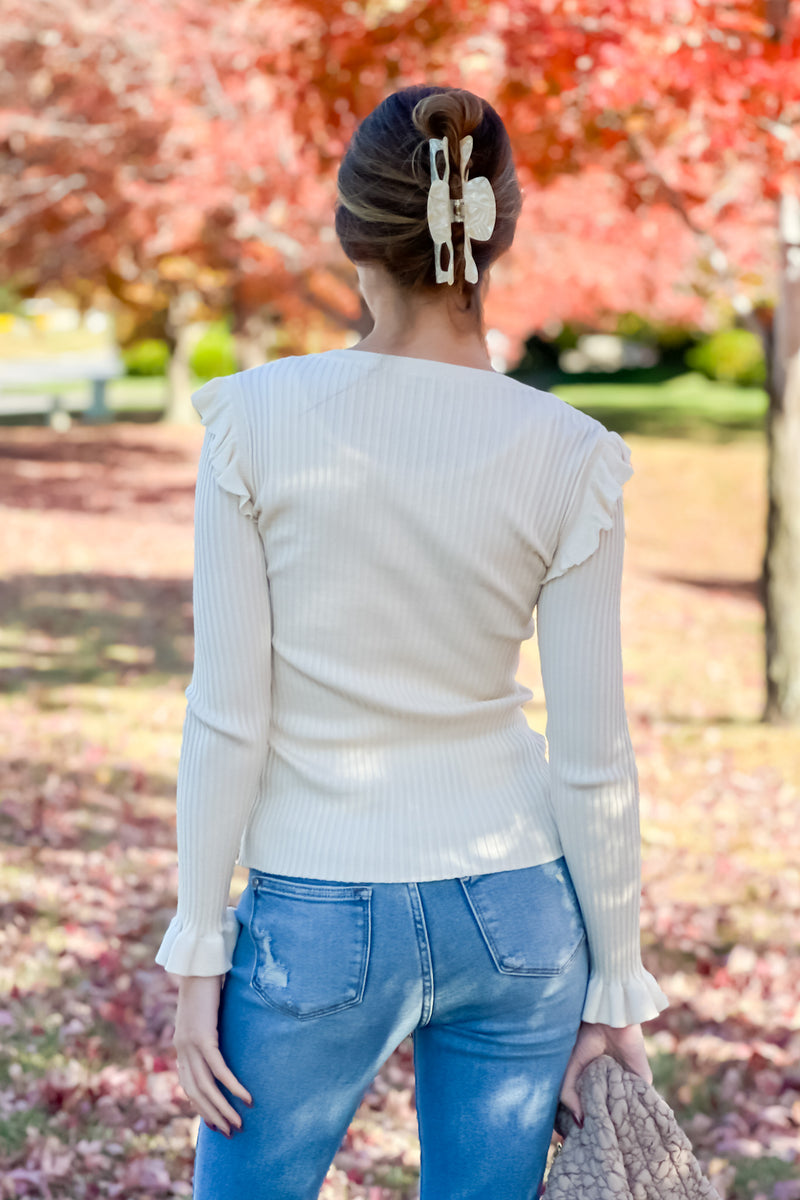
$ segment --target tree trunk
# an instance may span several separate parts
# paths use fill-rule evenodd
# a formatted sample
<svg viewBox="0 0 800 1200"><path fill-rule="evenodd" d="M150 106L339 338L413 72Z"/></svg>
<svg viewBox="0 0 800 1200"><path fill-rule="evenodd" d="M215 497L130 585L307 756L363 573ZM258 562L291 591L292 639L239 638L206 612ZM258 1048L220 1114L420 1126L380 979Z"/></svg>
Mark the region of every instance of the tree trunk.
<svg viewBox="0 0 800 1200"><path fill-rule="evenodd" d="M236 354L239 370L246 370L264 363L268 360L270 347L273 339L276 323L271 314L265 308L248 313L234 331Z"/></svg>
<svg viewBox="0 0 800 1200"><path fill-rule="evenodd" d="M780 289L771 348L767 429L768 457L768 517L764 572L767 696L764 719L773 723L789 724L800 723L800 198L785 192L780 203Z"/></svg>
<svg viewBox="0 0 800 1200"><path fill-rule="evenodd" d="M170 422L184 424L196 424L200 418L191 403L192 382L189 362L192 345L192 339L189 321L196 307L197 297L191 292L180 292L173 297L169 306L167 332L172 348L168 370L168 395L166 416Z"/></svg>

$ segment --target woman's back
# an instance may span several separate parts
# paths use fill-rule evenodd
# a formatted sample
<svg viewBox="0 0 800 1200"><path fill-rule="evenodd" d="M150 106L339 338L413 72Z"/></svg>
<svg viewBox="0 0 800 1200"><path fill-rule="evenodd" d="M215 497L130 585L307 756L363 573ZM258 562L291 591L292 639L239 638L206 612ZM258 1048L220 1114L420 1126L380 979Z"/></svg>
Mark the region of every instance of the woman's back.
<svg viewBox="0 0 800 1200"><path fill-rule="evenodd" d="M495 373L436 361L351 351L334 351L276 362L206 386L196 399L226 464L227 486L247 494L241 502L258 524L269 582L272 653L269 744L258 794L240 849L240 862L278 872L342 878L429 879L547 862L561 851L551 812L544 738L530 730L521 707L532 694L515 680L521 642L534 632L532 613L573 502L594 505L605 524L617 495L607 494L606 510L591 490L592 474L610 464L617 493L630 470L622 440L556 398Z"/></svg>

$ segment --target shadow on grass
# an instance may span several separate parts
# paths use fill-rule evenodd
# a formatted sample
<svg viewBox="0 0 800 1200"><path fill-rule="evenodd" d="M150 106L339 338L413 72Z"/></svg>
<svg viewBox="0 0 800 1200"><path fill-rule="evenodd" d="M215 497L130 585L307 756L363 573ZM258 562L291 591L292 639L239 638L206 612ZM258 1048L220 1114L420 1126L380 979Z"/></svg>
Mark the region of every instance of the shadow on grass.
<svg viewBox="0 0 800 1200"><path fill-rule="evenodd" d="M0 582L0 608L4 615L0 646L0 691L17 691L33 684L51 686L75 683L133 684L152 675L189 675L192 659L191 618L192 584L187 578L154 579L93 573L66 574L19 574Z"/></svg>
<svg viewBox="0 0 800 1200"><path fill-rule="evenodd" d="M669 711L658 714L658 724L666 727L673 726L677 728L683 726L701 728L720 726L743 729L752 729L766 725L762 716L735 716L728 713L719 713L709 712L701 715Z"/></svg>
<svg viewBox="0 0 800 1200"><path fill-rule="evenodd" d="M59 435L47 440L36 437L26 441L17 437L13 443L0 444L0 460L23 460L52 463L79 462L96 463L100 462L109 467L128 465L129 460L137 456L161 462L183 462L186 455L172 447L151 441L135 442L106 427L101 432L97 430L73 432L67 437Z"/></svg>
<svg viewBox="0 0 800 1200"><path fill-rule="evenodd" d="M167 411L163 406L151 407L140 406L128 408L115 404L112 409L114 422L142 425L150 425L162 423L167 417ZM11 412L0 413L0 427L50 427L54 407L49 403L39 411ZM61 403L55 411L66 413L75 423L83 424L84 409Z"/></svg>
<svg viewBox="0 0 800 1200"><path fill-rule="evenodd" d="M164 445L156 441L133 440L122 431L107 427L101 430L79 431L47 438L39 436L17 439L0 447L0 505L35 510L104 513L119 512L129 515L141 506L162 506L183 511L190 521L194 492L194 482L191 464L196 455L196 448ZM174 468L187 470L186 483L174 481Z"/></svg>
<svg viewBox="0 0 800 1200"><path fill-rule="evenodd" d="M764 604L763 582L761 578L753 580L739 580L716 577L698 578L663 572L653 572L654 576L662 581L700 589L706 591L754 600L760 603Z"/></svg>

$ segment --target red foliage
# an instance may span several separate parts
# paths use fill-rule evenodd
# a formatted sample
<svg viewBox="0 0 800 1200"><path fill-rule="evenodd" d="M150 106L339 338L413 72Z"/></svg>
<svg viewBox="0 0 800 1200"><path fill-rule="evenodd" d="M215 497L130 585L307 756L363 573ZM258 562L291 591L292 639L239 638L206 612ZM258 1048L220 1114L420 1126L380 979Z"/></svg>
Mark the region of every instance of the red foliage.
<svg viewBox="0 0 800 1200"><path fill-rule="evenodd" d="M414 81L463 84L491 98L507 121L529 198L517 250L511 258L494 316L526 332L546 315L565 318L636 308L656 316L696 318L710 284L697 278L695 259L711 252L711 234L738 289L769 292L774 201L781 188L800 186L796 114L800 97L800 19L796 7L778 0L730 0L713 6L698 0L516 0L483 6L466 0L414 0L402 6L310 0L230 4L229 0L139 1L67 0L56 8L44 0L10 0L0 41L6 66L0 84L0 154L2 160L0 243L21 286L105 281L130 302L147 282L191 287L213 307L232 307L240 316L263 304L291 321L316 310L344 328L358 316L352 276L331 233L336 164L357 122L389 91ZM683 235L681 223L706 235L705 243ZM626 271L619 271L619 247L624 247ZM323 303L314 299L321 278Z"/></svg>

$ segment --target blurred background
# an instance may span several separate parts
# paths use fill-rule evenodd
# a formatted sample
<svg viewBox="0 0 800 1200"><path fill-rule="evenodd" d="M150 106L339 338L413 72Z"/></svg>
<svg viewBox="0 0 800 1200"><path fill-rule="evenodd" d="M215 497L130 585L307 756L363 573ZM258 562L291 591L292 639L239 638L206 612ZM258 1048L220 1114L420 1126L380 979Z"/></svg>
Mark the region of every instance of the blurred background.
<svg viewBox="0 0 800 1200"><path fill-rule="evenodd" d="M354 344L371 325L333 231L336 166L356 125L387 93L413 82L465 86L491 100L507 123L526 197L516 244L494 270L487 315L494 366L564 397L627 438L637 473L625 489L628 532L623 614L627 707L640 770L644 882L642 924L645 961L669 995L672 1007L645 1027L656 1079L724 1200L800 1200L800 15L790 0L488 0L180 0L4 0L0 47L0 796L0 1027L0 1198L188 1197L197 1121L178 1084L171 1044L175 989L153 957L176 904L174 785L192 650L192 497L202 431L188 398L199 382L277 357ZM419 1173L409 1044L401 1045L368 1093L323 1188L326 1200L413 1200ZM520 673L535 692L528 719L543 732L545 719L535 646L526 646ZM236 867L232 904L247 875Z"/></svg>

